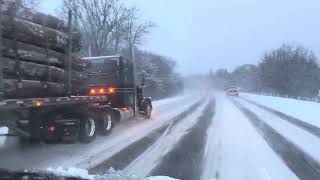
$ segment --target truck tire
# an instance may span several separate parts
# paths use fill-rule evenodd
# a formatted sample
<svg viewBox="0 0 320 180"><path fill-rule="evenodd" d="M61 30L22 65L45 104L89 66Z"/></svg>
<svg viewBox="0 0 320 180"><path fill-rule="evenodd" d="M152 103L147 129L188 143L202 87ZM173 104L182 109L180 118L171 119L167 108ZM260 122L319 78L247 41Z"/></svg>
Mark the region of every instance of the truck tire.
<svg viewBox="0 0 320 180"><path fill-rule="evenodd" d="M145 106L144 111L144 115L146 119L150 119L151 118L152 108L151 104L149 103L148 102Z"/></svg>
<svg viewBox="0 0 320 180"><path fill-rule="evenodd" d="M94 118L90 116L86 116L88 117L81 119L80 126L80 141L87 143L88 143L94 140L96 136L96 122Z"/></svg>
<svg viewBox="0 0 320 180"><path fill-rule="evenodd" d="M112 130L114 126L114 122L111 114L109 113L105 113L101 116L103 116L102 119L102 134L106 136L107 135L111 134Z"/></svg>

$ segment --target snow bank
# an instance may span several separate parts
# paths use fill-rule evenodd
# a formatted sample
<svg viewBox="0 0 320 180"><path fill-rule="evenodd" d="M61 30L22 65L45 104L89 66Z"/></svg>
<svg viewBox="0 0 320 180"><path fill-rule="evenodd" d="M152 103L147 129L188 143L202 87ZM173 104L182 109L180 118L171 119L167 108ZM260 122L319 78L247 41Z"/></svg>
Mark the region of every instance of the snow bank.
<svg viewBox="0 0 320 180"><path fill-rule="evenodd" d="M54 174L61 176L71 176L84 178L89 179L93 179L94 177L95 176L89 175L88 171L84 169L74 168L65 168L59 167L57 168L48 168L47 171Z"/></svg>
<svg viewBox="0 0 320 180"><path fill-rule="evenodd" d="M154 104L152 105L159 106L173 102L181 100L186 98L192 95L177 95L179 96L164 99L160 100L156 100L152 102Z"/></svg>
<svg viewBox="0 0 320 180"><path fill-rule="evenodd" d="M145 180L179 180L177 179L172 178L165 176L159 176L155 177L150 177Z"/></svg>
<svg viewBox="0 0 320 180"><path fill-rule="evenodd" d="M8 132L8 128L6 127L0 127L0 134L7 134Z"/></svg>
<svg viewBox="0 0 320 180"><path fill-rule="evenodd" d="M320 119L319 115L320 109L320 103L291 99L287 98L258 95L243 93L240 96L248 99L258 103L262 105L267 106L291 116L295 117L301 120L305 121L318 127L320 127Z"/></svg>
<svg viewBox="0 0 320 180"><path fill-rule="evenodd" d="M3 134L7 134L8 132L8 128L6 127L0 127L0 135ZM5 136L0 136L0 147L2 144L3 146L5 142L7 137Z"/></svg>
<svg viewBox="0 0 320 180"><path fill-rule="evenodd" d="M121 171L117 171L111 168L110 168L106 174L100 175L90 175L86 169L74 168L75 167L67 168L57 167L59 168L48 168L47 171L56 175L61 176L80 177L85 179L96 180L140 180L143 178L138 178L137 176L133 175L128 175L124 173ZM151 177L144 179L147 180L177 180L172 178L163 176L158 176L156 177Z"/></svg>

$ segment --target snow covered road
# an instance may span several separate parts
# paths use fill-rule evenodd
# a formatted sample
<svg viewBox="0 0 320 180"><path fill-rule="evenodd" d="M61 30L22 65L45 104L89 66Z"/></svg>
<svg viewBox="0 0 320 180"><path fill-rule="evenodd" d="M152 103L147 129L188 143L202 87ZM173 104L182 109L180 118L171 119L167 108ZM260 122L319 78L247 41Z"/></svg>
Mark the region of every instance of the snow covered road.
<svg viewBox="0 0 320 180"><path fill-rule="evenodd" d="M267 119L264 113L263 117L260 112L254 111L248 110L247 108L240 105L236 103L239 107L250 120L252 124L273 150L296 175L301 179L319 179L320 175L318 171L319 167L319 159L317 159L312 155L317 154L314 147L319 146L319 142L314 144L317 140L300 130L287 124L282 120L275 118L270 119L270 115ZM306 146L310 142L312 146Z"/></svg>
<svg viewBox="0 0 320 180"><path fill-rule="evenodd" d="M65 167L74 167L88 168L93 167L132 143L140 139L152 131L166 123L176 116L178 115L200 99L189 96L182 96L184 97L173 98L159 102L155 102L155 111L151 120L147 121L143 119L136 119L123 122L117 125L112 134L106 137L98 136L96 140L88 144L79 143L69 144L47 144L43 143L37 144L19 144L16 137L1 137L4 143L0 148L0 168L15 170L18 169L45 169L49 167L56 167L60 166Z"/></svg>
<svg viewBox="0 0 320 180"><path fill-rule="evenodd" d="M318 103L307 102L305 101L300 101L284 98L261 96L246 94L234 99L235 103L246 116L255 128L273 150L282 160L290 170L292 172L300 179L320 179L320 155L318 150L320 146L319 132L319 128L315 125L319 123L315 120L315 114L308 114L320 109ZM294 109L297 111L299 108L299 113L295 112ZM301 115L305 113L305 117ZM290 109L291 106L294 110Z"/></svg>
<svg viewBox="0 0 320 180"><path fill-rule="evenodd" d="M46 169L50 166L50 171L63 171L60 167L73 167L86 169L92 174L104 174L109 172L111 167L117 170L121 170L121 174L135 175L135 177L162 176L170 176L174 178L186 180L273 180L320 179L320 130L319 124L314 115L303 116L303 113L313 113L319 107L317 103L311 104L305 101L297 102L285 98L281 99L247 94L239 97L227 97L221 92L216 92L213 97L201 96L182 96L154 102L155 109L152 120L137 119L126 121L117 125L111 135L106 137L99 137L91 143L87 144L78 143L72 144L29 144L23 145L16 142L14 136L0 139L0 168L13 169ZM292 103L293 108L304 110L297 114L289 108ZM278 108L279 104L287 107Z"/></svg>
<svg viewBox="0 0 320 180"><path fill-rule="evenodd" d="M297 118L315 126L320 127L320 119L318 113L319 115L320 107L320 103L311 102L307 101L293 99L280 97L276 97L259 95L243 93L241 97L255 102L281 112L287 115Z"/></svg>
<svg viewBox="0 0 320 180"><path fill-rule="evenodd" d="M223 93L217 93L216 98L216 114L213 120L213 123L209 130L204 160L204 169L202 177L203 180L217 179L226 180L234 179L241 180L269 180L276 179L291 180L298 179L282 161L251 124L248 119L229 99L225 97Z"/></svg>

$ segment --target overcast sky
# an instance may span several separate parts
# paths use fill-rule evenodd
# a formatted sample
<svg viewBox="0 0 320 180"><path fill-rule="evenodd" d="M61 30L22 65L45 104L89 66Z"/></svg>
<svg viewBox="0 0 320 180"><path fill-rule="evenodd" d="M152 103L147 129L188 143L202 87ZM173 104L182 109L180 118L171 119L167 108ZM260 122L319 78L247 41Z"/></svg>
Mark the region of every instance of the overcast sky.
<svg viewBox="0 0 320 180"><path fill-rule="evenodd" d="M311 49L320 57L320 0L128 0L130 5L134 5L140 8L143 19L154 21L158 25L147 38L142 46L143 49L165 55L170 57L178 62L178 70L183 74L206 73L210 69L215 70L219 68L227 68L231 70L235 67L239 65L248 63L257 64L265 51L281 46L284 43L289 43L300 44ZM60 4L59 0L42 0L41 9L52 13Z"/></svg>

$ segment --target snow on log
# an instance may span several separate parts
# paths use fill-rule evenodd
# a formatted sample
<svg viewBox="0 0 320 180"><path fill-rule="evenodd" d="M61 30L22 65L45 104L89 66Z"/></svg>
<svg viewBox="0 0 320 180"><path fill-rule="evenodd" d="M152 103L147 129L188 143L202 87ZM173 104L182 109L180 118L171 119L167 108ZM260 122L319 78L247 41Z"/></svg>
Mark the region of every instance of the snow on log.
<svg viewBox="0 0 320 180"><path fill-rule="evenodd" d="M52 66L43 65L30 62L20 61L20 75L22 79L35 80L47 81L54 82L65 82L66 78L66 73L63 69ZM4 76L10 78L17 78L16 62L14 59L2 58ZM72 81L81 83L87 79L87 75L85 72L75 71L73 69L72 74Z"/></svg>
<svg viewBox="0 0 320 180"><path fill-rule="evenodd" d="M63 20L61 20L53 16L49 15L39 12L33 10L29 8L24 7L21 5L16 5L18 6L16 11L15 13L16 17L21 19L29 21L35 23L35 24L44 25L48 27L53 29L62 31L66 29L66 27ZM10 15L10 9L13 4L12 1L4 0L2 6L2 13L6 15Z"/></svg>
<svg viewBox="0 0 320 180"><path fill-rule="evenodd" d="M47 64L58 67L62 68L63 67L67 64L68 58L65 54L59 53L51 50L47 50L44 48L39 47L19 42L17 42L17 48L18 58L21 60L47 65ZM2 56L9 58L15 58L15 44L13 40L11 40L3 38L2 44L3 44ZM88 61L73 57L72 62L72 69L79 70L81 70L85 68L89 65ZM48 58L47 56L48 53Z"/></svg>
<svg viewBox="0 0 320 180"><path fill-rule="evenodd" d="M31 45L19 42L17 44L17 50L19 59L20 59L37 63L43 64L47 64L59 66L63 66L63 62L64 54L55 52L55 51L48 50L48 58L46 54L46 49ZM15 44L13 40L11 40L3 38L2 45L3 43L3 49L2 53L4 57L14 58L15 56L15 49L14 51Z"/></svg>
<svg viewBox="0 0 320 180"><path fill-rule="evenodd" d="M30 62L20 61L20 74L23 79L45 80L48 80L49 73L50 73L51 81L56 82L63 82L65 78L65 74L64 70L53 66L49 66ZM16 62L14 59L2 58L3 69L5 77L17 77Z"/></svg>
<svg viewBox="0 0 320 180"><path fill-rule="evenodd" d="M59 52L64 53L67 46L67 35L59 31L36 24L29 21L24 20L17 18L12 18L7 15L2 15L2 23L3 27L2 36L9 39L15 39L20 42L30 44L44 48L47 48Z"/></svg>

